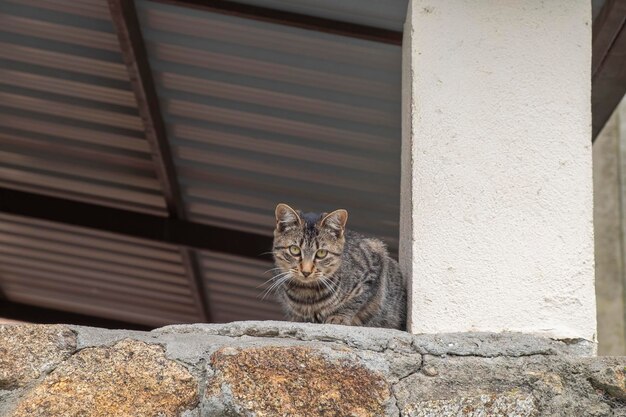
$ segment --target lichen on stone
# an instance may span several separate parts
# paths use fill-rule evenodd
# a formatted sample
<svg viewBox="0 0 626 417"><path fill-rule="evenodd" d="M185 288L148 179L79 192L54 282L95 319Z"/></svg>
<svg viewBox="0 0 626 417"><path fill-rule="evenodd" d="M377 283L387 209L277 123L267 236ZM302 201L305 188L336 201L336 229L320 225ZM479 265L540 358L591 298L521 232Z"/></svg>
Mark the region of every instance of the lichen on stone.
<svg viewBox="0 0 626 417"><path fill-rule="evenodd" d="M69 328L59 325L0 325L0 390L10 390L25 386L32 381L39 378L59 363L69 357L76 350L76 336Z"/></svg>
<svg viewBox="0 0 626 417"><path fill-rule="evenodd" d="M612 366L608 365L598 370L591 375L590 380L592 386L602 391L607 395L620 401L626 401L626 372L624 367L620 364Z"/></svg>
<svg viewBox="0 0 626 417"><path fill-rule="evenodd" d="M82 350L60 365L45 378L43 382L25 396L10 416L15 417L51 417L60 416L105 417L179 416L184 410L195 407L198 401L198 382L188 369L176 362L166 358L164 349L160 346L132 340L123 340L112 346L89 348Z"/></svg>
<svg viewBox="0 0 626 417"><path fill-rule="evenodd" d="M460 396L447 399L431 400L427 400L410 404L402 410L402 415L408 417L429 417L433 416L444 417L456 417L460 416L465 417L506 417L510 416L523 417L531 417L539 415L532 395L513 392L508 393L492 393L466 397Z"/></svg>
<svg viewBox="0 0 626 417"><path fill-rule="evenodd" d="M209 379L206 393L208 397L220 398L220 402L229 401L231 410L239 410L238 414L262 416L356 416L360 417L385 415L385 409L391 396L390 388L384 377L355 362L330 359L324 356L320 352L307 347L297 346L282 347L271 346L239 349L223 348L212 355L210 362L213 374Z"/></svg>

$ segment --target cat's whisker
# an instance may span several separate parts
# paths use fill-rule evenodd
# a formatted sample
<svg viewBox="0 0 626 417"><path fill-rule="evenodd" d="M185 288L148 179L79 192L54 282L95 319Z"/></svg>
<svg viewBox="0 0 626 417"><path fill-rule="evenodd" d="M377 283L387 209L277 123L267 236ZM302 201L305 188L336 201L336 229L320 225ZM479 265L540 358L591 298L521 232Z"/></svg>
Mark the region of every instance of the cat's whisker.
<svg viewBox="0 0 626 417"><path fill-rule="evenodd" d="M273 287L273 285L263 291L259 296L262 299L260 300L265 300L265 299L269 294L271 290Z"/></svg>
<svg viewBox="0 0 626 417"><path fill-rule="evenodd" d="M320 275L320 277L322 280L322 281L327 287L331 292L333 295L336 294L338 286L336 284L333 280L323 275Z"/></svg>
<svg viewBox="0 0 626 417"><path fill-rule="evenodd" d="M278 288L286 282L290 280L291 278L291 271L290 273L283 277L279 280L275 282L264 292L262 297L261 299L263 300L274 290Z"/></svg>
<svg viewBox="0 0 626 417"><path fill-rule="evenodd" d="M325 276L319 273L316 275L320 283L321 282L327 289L331 290L330 289L328 286L327 281Z"/></svg>
<svg viewBox="0 0 626 417"><path fill-rule="evenodd" d="M292 273L291 271L287 271L276 275L270 278L259 285L255 288L259 288L272 282L288 274Z"/></svg>
<svg viewBox="0 0 626 417"><path fill-rule="evenodd" d="M271 271L274 271L282 269L278 267L274 267L276 268L272 268L267 270L262 273L265 274Z"/></svg>
<svg viewBox="0 0 626 417"><path fill-rule="evenodd" d="M268 280L268 283L272 281L274 281L270 287L266 290L266 294L277 288L285 282L291 278L292 273L293 275L293 271L290 270L278 275L270 280Z"/></svg>
<svg viewBox="0 0 626 417"><path fill-rule="evenodd" d="M333 284L332 280L329 278L324 277L328 286L328 288L333 295L337 293L337 287L334 285Z"/></svg>
<svg viewBox="0 0 626 417"><path fill-rule="evenodd" d="M332 293L334 294L334 292L333 290L328 283L326 278L325 277L320 275L320 280L325 287Z"/></svg>

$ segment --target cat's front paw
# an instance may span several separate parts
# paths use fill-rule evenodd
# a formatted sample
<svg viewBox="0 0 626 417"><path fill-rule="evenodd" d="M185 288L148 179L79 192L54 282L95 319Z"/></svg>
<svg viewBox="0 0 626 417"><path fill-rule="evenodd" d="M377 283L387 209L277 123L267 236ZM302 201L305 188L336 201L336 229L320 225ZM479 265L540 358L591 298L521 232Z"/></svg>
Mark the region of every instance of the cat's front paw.
<svg viewBox="0 0 626 417"><path fill-rule="evenodd" d="M351 321L350 318L344 316L338 315L334 315L326 318L325 323L328 324L351 325Z"/></svg>

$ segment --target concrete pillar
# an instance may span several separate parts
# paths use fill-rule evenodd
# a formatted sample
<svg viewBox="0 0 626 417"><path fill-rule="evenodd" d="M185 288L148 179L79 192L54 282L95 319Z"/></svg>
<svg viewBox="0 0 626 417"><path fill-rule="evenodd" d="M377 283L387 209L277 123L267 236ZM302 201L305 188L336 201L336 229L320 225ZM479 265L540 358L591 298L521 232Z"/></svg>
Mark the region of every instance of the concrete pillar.
<svg viewBox="0 0 626 417"><path fill-rule="evenodd" d="M597 313L598 323L598 355L626 355L626 349L624 297L624 227L622 217L625 212L624 207L623 182L626 178L624 171L626 167L626 153L623 149L626 144L626 99L622 101L597 138L593 146L594 208Z"/></svg>
<svg viewBox="0 0 626 417"><path fill-rule="evenodd" d="M564 338L596 339L593 251L590 86L591 31L590 2L585 0L518 1L482 0L429 1L413 0L409 4L404 43L404 85L401 232L401 264L410 281L409 329L415 333L478 331L518 331Z"/></svg>

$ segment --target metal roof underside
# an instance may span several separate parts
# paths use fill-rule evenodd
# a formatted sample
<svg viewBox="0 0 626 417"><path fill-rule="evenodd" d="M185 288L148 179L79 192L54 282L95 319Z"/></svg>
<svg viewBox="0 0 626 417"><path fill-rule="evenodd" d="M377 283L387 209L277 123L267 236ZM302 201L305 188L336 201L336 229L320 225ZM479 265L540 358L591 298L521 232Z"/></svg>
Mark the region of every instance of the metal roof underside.
<svg viewBox="0 0 626 417"><path fill-rule="evenodd" d="M177 247L153 243L85 229L0 214L0 291L10 300L45 307L114 319L152 326L201 321L198 308L193 301Z"/></svg>
<svg viewBox="0 0 626 417"><path fill-rule="evenodd" d="M130 210L165 215L165 205L155 173L126 71L105 2L96 0L83 0L72 2L48 0L1 0L0 5L0 177L0 185L50 195Z"/></svg>
<svg viewBox="0 0 626 417"><path fill-rule="evenodd" d="M400 47L305 30L140 0L138 9L181 186L190 218L197 221L271 236L274 223L272 210L277 202L286 202L296 207L319 212L345 207L350 213L350 227L385 239L394 252L398 244L400 133Z"/></svg>
<svg viewBox="0 0 626 417"><path fill-rule="evenodd" d="M184 205L189 221L271 238L274 205L281 201L315 212L347 207L351 214L349 224L354 229L384 238L395 253L398 243L400 125L400 46L141 0L136 3ZM156 174L155 164L106 0L0 0L0 187L149 215L168 216L162 184ZM204 313L191 289L183 248L173 245L15 215L0 214L0 296L12 301L151 326L202 321ZM247 257L215 251L193 250L213 322L253 319L281 319L280 309L270 295L264 296L263 284L271 275L272 264L264 257ZM393 1L393 7L382 7L383 1L360 1L361 13L351 13L357 2L249 2L256 5L398 31L399 11L407 1Z"/></svg>

